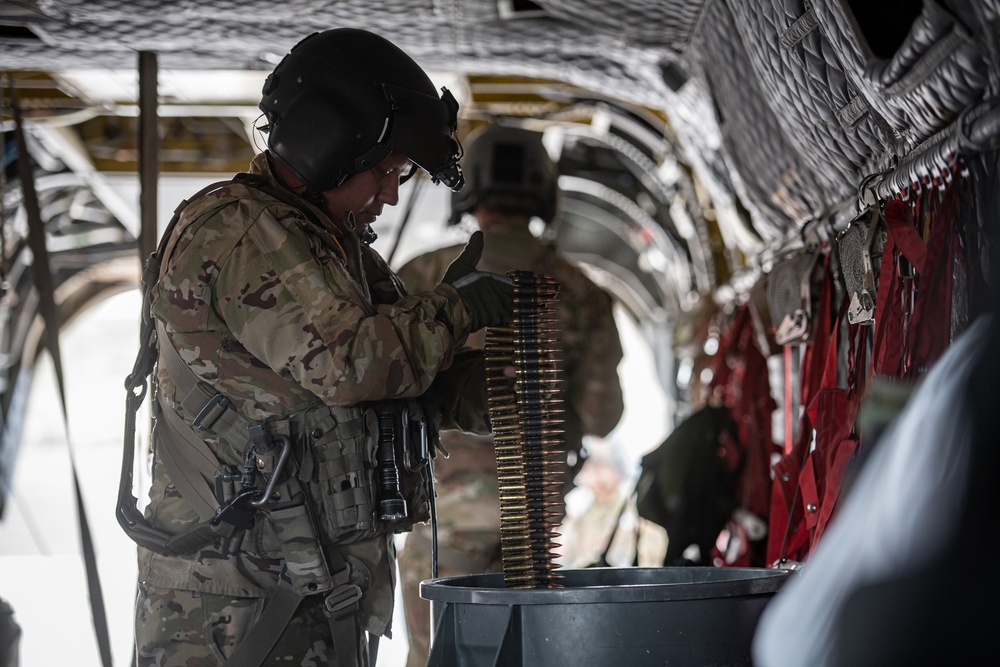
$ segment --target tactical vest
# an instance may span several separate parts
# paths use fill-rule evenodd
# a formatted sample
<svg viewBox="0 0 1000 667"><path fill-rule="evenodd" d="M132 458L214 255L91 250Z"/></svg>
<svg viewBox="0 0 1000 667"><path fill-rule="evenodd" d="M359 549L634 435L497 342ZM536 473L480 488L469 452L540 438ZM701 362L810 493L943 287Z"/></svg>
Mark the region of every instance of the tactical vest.
<svg viewBox="0 0 1000 667"><path fill-rule="evenodd" d="M232 556L240 551L248 534L254 536L251 551L284 561L279 581L260 619L226 665L260 664L306 595L326 594L325 607L339 652L356 645L354 621L364 584L335 547L410 528L433 517L433 459L436 435L417 400L395 400L345 408L326 406L318 398L282 417L253 422L239 414L226 397L195 375L171 344L162 325L151 316L151 297L169 253L168 240L188 201L180 203L155 252L147 261L142 277L143 301L139 354L127 381L126 426L117 516L120 525L138 545L167 556L193 553L218 540L221 552ZM147 523L132 492L136 416L153 378L153 445L173 484L201 520L182 534L170 535ZM196 418L189 424L157 390L154 371L156 362L176 385L179 407ZM264 181L241 173L235 180L302 209L290 197L267 187ZM221 461L205 441L224 443L226 451L241 452L242 461ZM260 512L269 515L267 536L255 528ZM190 202L229 183L220 181L200 191ZM200 218L205 219L219 209L214 207ZM222 199L219 207L233 200Z"/></svg>

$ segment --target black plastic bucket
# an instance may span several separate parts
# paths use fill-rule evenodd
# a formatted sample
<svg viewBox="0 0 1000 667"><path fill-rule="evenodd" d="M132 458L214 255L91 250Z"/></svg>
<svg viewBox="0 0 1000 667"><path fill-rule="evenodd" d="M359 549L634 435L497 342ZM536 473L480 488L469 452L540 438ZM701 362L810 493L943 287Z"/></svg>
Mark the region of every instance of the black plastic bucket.
<svg viewBox="0 0 1000 667"><path fill-rule="evenodd" d="M501 574L485 574L426 580L420 586L421 597L431 602L432 631L429 667L594 666L632 667L641 666L751 666L751 642L763 607L786 580L788 571L755 568L666 567L662 568L599 568L558 571L564 576L562 589L506 589Z"/></svg>

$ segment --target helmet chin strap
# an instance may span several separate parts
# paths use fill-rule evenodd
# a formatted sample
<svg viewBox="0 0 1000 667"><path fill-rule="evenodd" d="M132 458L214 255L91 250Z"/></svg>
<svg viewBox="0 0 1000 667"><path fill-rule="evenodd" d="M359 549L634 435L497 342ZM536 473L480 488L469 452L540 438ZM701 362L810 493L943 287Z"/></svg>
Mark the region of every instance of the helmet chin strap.
<svg viewBox="0 0 1000 667"><path fill-rule="evenodd" d="M329 211L327 209L326 204L321 194L311 189L308 189L299 195L302 198L315 206L329 215Z"/></svg>
<svg viewBox="0 0 1000 667"><path fill-rule="evenodd" d="M350 230L356 234L361 242L369 246L376 240L378 235L372 230L370 226L366 226L363 231L359 232L356 231L357 224L353 213L349 211L345 214L344 223ZM328 210L327 214L332 216Z"/></svg>
<svg viewBox="0 0 1000 667"><path fill-rule="evenodd" d="M345 215L344 222L345 225L358 236L359 240L366 245L370 245L377 239L378 235L374 232L370 226L366 226L362 232L356 232L356 223L354 215L352 212L348 211ZM327 212L328 215L332 216L328 210Z"/></svg>

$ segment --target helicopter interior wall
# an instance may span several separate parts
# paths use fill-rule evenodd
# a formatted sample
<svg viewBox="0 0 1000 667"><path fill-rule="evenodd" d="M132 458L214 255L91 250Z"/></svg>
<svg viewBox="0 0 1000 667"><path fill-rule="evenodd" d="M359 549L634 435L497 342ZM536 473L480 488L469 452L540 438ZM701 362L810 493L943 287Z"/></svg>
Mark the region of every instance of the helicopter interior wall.
<svg viewBox="0 0 1000 667"><path fill-rule="evenodd" d="M135 114L135 102L71 86L58 73L83 68L134 68L137 53L155 53L163 72L183 83L185 71L268 71L303 34L335 25L369 27L401 45L429 70L449 71L463 94L462 131L500 119L544 131L564 152L566 215L550 228L558 243L589 266L627 309L671 400L671 416L686 415L710 396L738 404L743 373L764 354L771 393L755 383L762 404L777 398L776 410L742 413L762 441L775 431L771 461L788 464L799 436L812 430L800 393L835 374L841 384L823 387L827 397L845 388L859 351L868 365L898 382L916 380L946 344L983 310L997 284L988 255L996 245L997 169L978 164L1000 145L1000 0L905 0L880 4L851 0L663 0L455 0L233 2L229 0L47 0L0 4L0 67L18 86L40 148L51 124ZM74 188L52 185L53 243L73 257L75 239L116 237L130 254L139 221L101 192L106 187L129 206L138 199L137 182L108 184L118 176L89 173L86 164L54 164L42 150L35 161L46 176L74 176L91 190L77 202ZM400 245L398 225L405 202L386 214L377 247L398 265L422 249L462 240L463 229L446 228L435 188L425 189ZM788 495L789 516L771 534L788 534L805 512L834 510L839 479L831 477L830 502L805 503L797 482L812 478L797 465L760 477ZM7 278L24 278L27 291L0 305L0 342L23 341L35 311L11 314L4 306L33 304L23 255L8 266ZM256 114L256 99L233 99L226 106L202 100L201 111L214 111L242 132ZM811 273L780 281L788 261L809 253L821 254ZM914 273L898 242L902 238L938 264ZM166 190L173 175L161 174L159 224L165 224L178 193ZM198 100L162 96L163 117L188 112ZM832 293L826 330L816 336L819 295ZM839 256L864 228L865 250L848 263ZM812 361L808 349L832 348L829 376ZM84 152L130 153L103 135ZM867 226L866 217L887 210L899 236L890 238L885 219ZM14 397L4 393L3 417L16 424ZM795 555L808 557L815 522ZM919 336L906 330L919 305ZM16 375L16 346L3 371ZM911 366L909 353L917 348L928 354ZM16 208L16 197L4 195L5 211ZM779 344L777 331L800 334ZM834 467L816 457L821 474ZM64 225L71 210L81 223Z"/></svg>

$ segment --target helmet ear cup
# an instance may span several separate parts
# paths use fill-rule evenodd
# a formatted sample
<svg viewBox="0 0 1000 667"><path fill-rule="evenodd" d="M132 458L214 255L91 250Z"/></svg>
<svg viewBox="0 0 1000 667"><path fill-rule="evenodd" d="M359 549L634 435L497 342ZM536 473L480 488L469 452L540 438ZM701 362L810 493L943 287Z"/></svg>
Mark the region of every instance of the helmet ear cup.
<svg viewBox="0 0 1000 667"><path fill-rule="evenodd" d="M273 126L268 139L268 147L304 182L312 185L319 191L340 185L356 168L354 156L360 156L376 143L381 126L356 105L351 103L331 104L332 96L313 92L303 94ZM382 159L383 155L364 168L369 168Z"/></svg>

